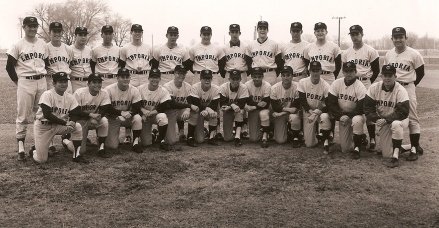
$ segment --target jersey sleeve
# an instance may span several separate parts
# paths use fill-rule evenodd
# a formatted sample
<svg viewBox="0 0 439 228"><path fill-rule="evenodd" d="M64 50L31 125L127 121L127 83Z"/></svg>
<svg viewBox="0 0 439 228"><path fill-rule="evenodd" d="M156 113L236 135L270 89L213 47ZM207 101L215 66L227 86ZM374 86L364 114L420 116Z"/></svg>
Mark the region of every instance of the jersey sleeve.
<svg viewBox="0 0 439 228"><path fill-rule="evenodd" d="M277 87L273 86L272 85L270 95L270 99L274 100L278 100L279 99L279 95L277 91L276 92L276 88Z"/></svg>
<svg viewBox="0 0 439 228"><path fill-rule="evenodd" d="M43 104L48 106L49 107L53 107L51 100L50 94L49 90L47 91L45 91L41 96L38 104L40 105Z"/></svg>
<svg viewBox="0 0 439 228"><path fill-rule="evenodd" d="M342 63L348 62L347 61L347 54L348 50L343 50L345 51L341 51L341 57Z"/></svg>
<svg viewBox="0 0 439 228"><path fill-rule="evenodd" d="M162 86L167 92L168 92L171 97L174 96L174 93L171 87L168 83L167 83Z"/></svg>
<svg viewBox="0 0 439 228"><path fill-rule="evenodd" d="M299 79L298 87L298 91L304 93L305 93L304 82L305 81L301 79L300 81Z"/></svg>
<svg viewBox="0 0 439 228"><path fill-rule="evenodd" d="M245 54L250 57L252 57L251 52L252 46L251 42L245 49ZM251 67L250 65L249 67Z"/></svg>
<svg viewBox="0 0 439 228"><path fill-rule="evenodd" d="M379 57L378 51L372 48L369 48L369 58L370 62L372 62Z"/></svg>
<svg viewBox="0 0 439 228"><path fill-rule="evenodd" d="M218 90L218 93L225 97L228 97L229 95L227 89L227 88L229 84L227 83L225 83L221 85Z"/></svg>
<svg viewBox="0 0 439 228"><path fill-rule="evenodd" d="M394 49L390 50L386 53L386 54L383 61L383 65L387 65L388 63L389 53Z"/></svg>
<svg viewBox="0 0 439 228"><path fill-rule="evenodd" d="M414 56L415 54L414 59L414 64L413 62L415 69L416 69L425 64L424 61L423 57L421 55L418 51L415 51Z"/></svg>
<svg viewBox="0 0 439 228"><path fill-rule="evenodd" d="M198 94L198 89L197 88L193 86L190 91L190 96L191 96L195 98L200 98L200 96Z"/></svg>
<svg viewBox="0 0 439 228"><path fill-rule="evenodd" d="M311 44L309 44L304 48L303 53L304 59L310 60L308 59L310 59L309 55L309 51Z"/></svg>
<svg viewBox="0 0 439 228"><path fill-rule="evenodd" d="M375 94L377 86L371 85L368 90L367 89L366 95L372 99L372 100L376 100L376 98Z"/></svg>
<svg viewBox="0 0 439 228"><path fill-rule="evenodd" d="M397 103L404 102L404 101L408 101L409 99L408 93L404 87L402 86L400 86L398 91L397 98Z"/></svg>
<svg viewBox="0 0 439 228"><path fill-rule="evenodd" d="M183 54L182 52L183 56L183 62L189 59L190 59L189 52L187 48L186 47L182 47Z"/></svg>
<svg viewBox="0 0 439 228"><path fill-rule="evenodd" d="M7 54L11 56L17 60L18 60L19 55L20 53L19 54L19 49L18 44L14 44L7 52Z"/></svg>
<svg viewBox="0 0 439 228"><path fill-rule="evenodd" d="M340 95L338 93L338 83L334 82L330 85L328 92L329 93L335 96L336 96Z"/></svg>
<svg viewBox="0 0 439 228"><path fill-rule="evenodd" d="M219 99L220 97L220 93L219 89L220 91L219 87L215 86L212 86L212 94L213 92L212 96L212 100Z"/></svg>
<svg viewBox="0 0 439 228"><path fill-rule="evenodd" d="M342 53L340 47L338 45L334 44L333 50L333 54L335 58L336 57Z"/></svg>
<svg viewBox="0 0 439 228"><path fill-rule="evenodd" d="M73 95L69 94L68 95L70 99L69 98L70 102L71 100L70 111L78 107L78 103L76 99L75 99Z"/></svg>
<svg viewBox="0 0 439 228"><path fill-rule="evenodd" d="M263 93L263 97L270 97L271 87L269 83L267 83L267 85L264 89Z"/></svg>
<svg viewBox="0 0 439 228"><path fill-rule="evenodd" d="M189 51L189 58L193 61L195 57L195 46L194 46L190 48Z"/></svg>
<svg viewBox="0 0 439 228"><path fill-rule="evenodd" d="M78 105L82 106L81 99L81 97L79 93L77 92L81 90L76 90L73 94L74 97L78 103Z"/></svg>
<svg viewBox="0 0 439 228"><path fill-rule="evenodd" d="M132 103L136 103L142 100L141 97L139 90L135 87L133 85L132 90Z"/></svg>
<svg viewBox="0 0 439 228"><path fill-rule="evenodd" d="M328 97L328 94L330 86L327 82L323 80L323 94L325 98Z"/></svg>

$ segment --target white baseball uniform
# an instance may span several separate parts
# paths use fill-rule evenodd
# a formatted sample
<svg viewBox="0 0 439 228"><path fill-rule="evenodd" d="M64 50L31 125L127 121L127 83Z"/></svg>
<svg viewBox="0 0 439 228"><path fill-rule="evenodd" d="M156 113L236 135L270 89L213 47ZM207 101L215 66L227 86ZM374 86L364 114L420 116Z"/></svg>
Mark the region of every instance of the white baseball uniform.
<svg viewBox="0 0 439 228"><path fill-rule="evenodd" d="M190 59L188 51L184 46L178 45L172 48L168 48L167 44L164 44L154 48L153 56L159 63L159 69L161 73L161 79L160 83L164 84L174 79L174 70L177 65L182 65L186 60ZM193 80L186 78L185 81L190 82Z"/></svg>
<svg viewBox="0 0 439 228"><path fill-rule="evenodd" d="M120 50L120 60L127 62L125 68L129 70L131 77L130 84L131 84L137 87L143 84L147 83L147 77L148 72L151 68L149 62L152 58L152 50L150 46L144 43L138 46L131 43L124 45Z"/></svg>
<svg viewBox="0 0 439 228"><path fill-rule="evenodd" d="M220 94L224 97L228 99L225 105L229 105L233 104L238 105L238 100L243 99L248 99L249 95L247 87L242 83L239 84L237 91L231 91L230 86L230 82L226 82L219 87ZM227 141L233 140L234 136L233 135L233 126L234 122L243 122L244 114L244 107L242 107L239 112L234 112L233 109L227 111L223 111L223 124L224 140Z"/></svg>
<svg viewBox="0 0 439 228"><path fill-rule="evenodd" d="M249 139L252 141L256 141L259 139L261 126L264 127L270 127L270 112L268 108L266 109L258 109L248 112L248 117ZM271 84L264 80L263 79L261 87L257 87L254 85L253 78L245 83L248 90L249 96L253 102L257 103L261 102L265 98L269 98L270 96Z"/></svg>
<svg viewBox="0 0 439 228"><path fill-rule="evenodd" d="M73 45L69 47L72 51L72 57L70 63L71 74L70 75L72 87L73 92L74 92L78 89L86 86L87 84L87 80L88 76L92 73L91 69L90 62L92 58L92 51L90 47L85 45L83 49L79 49L74 46L76 45Z"/></svg>
<svg viewBox="0 0 439 228"><path fill-rule="evenodd" d="M92 50L92 61L96 62L95 73L102 74L104 79L103 83L103 87L109 86L117 81L116 78L117 76L120 53L120 48L114 44L108 47L101 44L93 49Z"/></svg>
<svg viewBox="0 0 439 228"><path fill-rule="evenodd" d="M262 44L257 40L252 41L249 45L247 49L246 55L252 58L252 68L259 67L263 68L267 72L264 72L264 79L272 85L274 85L277 81L276 69L277 67L275 60L276 55L280 54L281 50L276 42L272 40L267 38Z"/></svg>
<svg viewBox="0 0 439 228"><path fill-rule="evenodd" d="M225 68L226 72L225 79L228 79L230 75L229 71L233 70L237 70L241 71L241 82L244 83L247 81L247 75L248 67L246 63L245 58L247 47L247 45L241 41L240 40L239 44L235 45L232 46L230 42L223 47L223 51L226 58Z"/></svg>
<svg viewBox="0 0 439 228"><path fill-rule="evenodd" d="M49 65L47 67L47 77L46 75L47 89L53 88L53 84L52 75L58 72L64 72L70 75L71 71L70 66L70 62L72 58L73 53L70 47L63 43L58 47L53 46L52 42L47 43L47 48L49 53L48 58ZM72 86L70 80L68 82L68 88L66 92L72 94Z"/></svg>
<svg viewBox="0 0 439 228"><path fill-rule="evenodd" d="M306 65L304 59L304 52L305 48L310 44L306 41L302 41L298 43L294 43L291 41L289 42L284 44L280 46L281 50L282 56L285 62L284 66L288 66L292 67L293 71L293 80L297 82L301 79L305 77L306 77L306 75L304 71L306 71Z"/></svg>
<svg viewBox="0 0 439 228"><path fill-rule="evenodd" d="M213 72L212 84L218 85L218 86L222 84L223 80L221 76L218 72L219 70L218 61L225 56L224 55L223 49L214 44L204 45L200 43L191 48L189 51L190 60L194 61L193 67L194 73L195 71L193 80L192 85L200 81L200 71L207 69Z"/></svg>
<svg viewBox="0 0 439 228"><path fill-rule="evenodd" d="M361 48L357 50L352 47L342 52L342 61L343 63L347 62L351 62L355 63L358 77L360 81L362 81L367 89L371 84L370 79L373 74L371 63L379 57L378 52L373 48L367 44L363 44Z"/></svg>
<svg viewBox="0 0 439 228"><path fill-rule="evenodd" d="M335 58L342 53L340 49L335 43L330 41L326 41L324 45L320 45L315 42L310 44L305 48L304 53L304 58L311 62L316 61L320 62L322 67L322 73L321 78L325 80L330 84L335 80L334 72L335 70Z"/></svg>

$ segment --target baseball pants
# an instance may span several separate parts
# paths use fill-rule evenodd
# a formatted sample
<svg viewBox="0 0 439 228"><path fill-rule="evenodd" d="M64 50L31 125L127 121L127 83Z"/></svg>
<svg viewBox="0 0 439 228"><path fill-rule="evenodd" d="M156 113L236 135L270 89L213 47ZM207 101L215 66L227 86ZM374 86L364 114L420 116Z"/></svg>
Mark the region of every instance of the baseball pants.
<svg viewBox="0 0 439 228"><path fill-rule="evenodd" d="M393 148L392 139L401 140L404 138L404 128L407 128L409 125L409 118L407 118L399 122L398 120L394 121L390 124L386 124L382 126L379 130L379 139L383 157L389 158L392 157L393 153Z"/></svg>
<svg viewBox="0 0 439 228"><path fill-rule="evenodd" d="M41 122L40 120L36 120L34 126L34 138L36 151L33 155L33 159L39 163L43 163L47 161L48 157L48 150L50 143L55 135L59 135L71 133L71 141L77 141L82 140L82 128L80 124L76 122L75 128L72 130L66 126L63 125L53 124L46 122Z"/></svg>
<svg viewBox="0 0 439 228"><path fill-rule="evenodd" d="M410 84L404 86L404 87L407 91L409 98L409 124L408 126L410 135L411 134L420 134L420 125L419 118L417 112L417 105L416 88L414 84L415 83L408 83Z"/></svg>
<svg viewBox="0 0 439 228"><path fill-rule="evenodd" d="M225 79L221 77L222 76L218 73L213 73L212 82L210 83L218 86L222 85L225 81ZM194 75L191 85L193 85L199 82L200 82L200 73L196 72Z"/></svg>
<svg viewBox="0 0 439 228"><path fill-rule="evenodd" d="M115 74L113 78L104 77L102 83L102 88L108 87L107 86L117 82L117 77Z"/></svg>
<svg viewBox="0 0 439 228"><path fill-rule="evenodd" d="M74 93L77 89L82 88L87 86L87 80L82 81L78 80L71 79L72 92L73 91Z"/></svg>
<svg viewBox="0 0 439 228"><path fill-rule="evenodd" d="M217 117L213 118L208 117L210 116L203 117L199 112L195 112L191 111L190 117L188 123L193 126L196 126L194 135L195 137L195 141L198 143L200 143L204 142L205 135L204 134L204 121L207 120L209 126L216 126L218 125L218 121Z"/></svg>
<svg viewBox="0 0 439 228"><path fill-rule="evenodd" d="M260 132L261 127L269 127L270 125L270 113L269 109L265 109L261 110L255 110L248 112L248 120L249 136L249 140L254 142L259 140L261 137L261 130Z"/></svg>
<svg viewBox="0 0 439 228"><path fill-rule="evenodd" d="M136 87L140 87L139 86L148 82L148 78L147 74L130 74L130 84ZM163 75L162 76L163 78Z"/></svg>
<svg viewBox="0 0 439 228"><path fill-rule="evenodd" d="M163 86L166 83L174 79L175 77L176 76L172 73L173 74L168 73L164 74L166 73L162 73L161 76L161 80L159 84Z"/></svg>
<svg viewBox="0 0 439 228"><path fill-rule="evenodd" d="M330 85L335 81L335 77L333 73L329 73L331 74L322 74L321 77L323 79ZM341 72L337 78L343 77L343 75Z"/></svg>
<svg viewBox="0 0 439 228"><path fill-rule="evenodd" d="M328 113L323 113L319 115L321 116L315 116L315 118L314 119L310 119L311 114L309 113L304 113L303 116L303 126L304 138L306 147L312 147L317 145L318 141L316 137L318 130L331 130L331 122Z"/></svg>
<svg viewBox="0 0 439 228"><path fill-rule="evenodd" d="M276 72L274 69L273 71L265 72L264 71L264 76L263 80L264 80L271 84L269 85L273 85L276 84L280 79L281 81L280 77L278 78L276 74Z"/></svg>
<svg viewBox="0 0 439 228"><path fill-rule="evenodd" d="M230 111L222 111L223 113L223 132L224 140L226 141L230 141L234 139L233 130L234 122L243 122L244 112L244 110L240 110L239 112L235 112L232 110L228 110Z"/></svg>
<svg viewBox="0 0 439 228"><path fill-rule="evenodd" d="M290 124L292 130L300 130L301 126L300 125L300 115L298 114L284 114L284 115L277 117L274 118L274 139L277 143L282 144L286 142L287 142L288 136L288 131L287 120Z"/></svg>
<svg viewBox="0 0 439 228"><path fill-rule="evenodd" d="M108 121L109 125L108 130L108 134L105 142L105 146L110 149L117 149L119 145L120 141L119 134L120 128L121 126L130 128L133 130L141 130L142 128L142 120L140 116L141 115L136 114L130 118L128 118L123 121L122 121L118 118L109 118Z"/></svg>
<svg viewBox="0 0 439 228"><path fill-rule="evenodd" d="M90 121L91 120L79 120L78 123L81 124L82 130L82 134L81 151L79 152L83 153L86 152L87 139L89 131L89 130L93 130L96 129L97 131L97 137L107 137L108 135L109 123L107 118L106 117L102 117L99 122L97 126L92 125Z"/></svg>
<svg viewBox="0 0 439 228"><path fill-rule="evenodd" d="M166 115L168 120L168 125L166 139L167 143L172 145L179 141L178 134L178 130L177 121L182 121L181 117L185 109L174 109L166 111Z"/></svg>
<svg viewBox="0 0 439 228"><path fill-rule="evenodd" d="M166 114L164 113L159 113L146 119L146 121L142 121L141 133L140 138L141 138L142 146L148 146L152 144L152 126L153 124L157 124L159 126L163 126L168 125L168 118ZM133 128L133 130L137 130L135 129Z"/></svg>
<svg viewBox="0 0 439 228"><path fill-rule="evenodd" d="M347 121L346 121L345 125L344 125L339 122L339 129L340 141L341 149L343 153L349 152L354 149L353 136L353 134L358 135L363 135L364 133L364 127L365 119L363 115L357 115Z"/></svg>

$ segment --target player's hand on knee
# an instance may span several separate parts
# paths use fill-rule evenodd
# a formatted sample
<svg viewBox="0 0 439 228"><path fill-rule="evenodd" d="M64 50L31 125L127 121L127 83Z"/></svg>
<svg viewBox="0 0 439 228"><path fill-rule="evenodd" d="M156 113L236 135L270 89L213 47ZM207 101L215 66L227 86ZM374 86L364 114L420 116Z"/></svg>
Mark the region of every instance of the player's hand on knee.
<svg viewBox="0 0 439 228"><path fill-rule="evenodd" d="M314 113L311 113L308 117L308 122L311 123L315 121L317 117L318 116Z"/></svg>
<svg viewBox="0 0 439 228"><path fill-rule="evenodd" d="M256 105L262 108L266 106L267 104L267 102L263 101L261 101Z"/></svg>
<svg viewBox="0 0 439 228"><path fill-rule="evenodd" d="M314 112L313 113L317 115L318 116L319 116L323 113L322 112L320 109L316 109L312 111Z"/></svg>
<svg viewBox="0 0 439 228"><path fill-rule="evenodd" d="M121 116L125 118L126 119L128 119L132 117L131 113L128 111L122 111L121 114Z"/></svg>
<svg viewBox="0 0 439 228"><path fill-rule="evenodd" d="M204 117L210 116L209 115L209 114L207 110L203 110L203 112L202 110L200 114Z"/></svg>
<svg viewBox="0 0 439 228"><path fill-rule="evenodd" d="M183 121L189 119L190 111L190 109L188 108L186 109L184 109L186 110L182 113L181 118Z"/></svg>
<svg viewBox="0 0 439 228"><path fill-rule="evenodd" d="M195 112L198 112L199 111L199 107L194 105L191 105L190 109Z"/></svg>
<svg viewBox="0 0 439 228"><path fill-rule="evenodd" d="M212 120L213 119L217 118L218 115L216 114L218 113L212 110L212 112L209 112L209 116Z"/></svg>
<svg viewBox="0 0 439 228"><path fill-rule="evenodd" d="M254 106L250 106L246 104L244 107L244 110L248 112L253 110L257 108Z"/></svg>
<svg viewBox="0 0 439 228"><path fill-rule="evenodd" d="M67 128L69 132L73 132L75 129L76 123L73 121L68 121L66 124Z"/></svg>
<svg viewBox="0 0 439 228"><path fill-rule="evenodd" d="M386 124L386 120L384 119L379 119L376 121L376 125L379 127L381 127L385 125Z"/></svg>
<svg viewBox="0 0 439 228"><path fill-rule="evenodd" d="M280 114L282 113L277 112L273 112L272 116L276 118L282 115Z"/></svg>
<svg viewBox="0 0 439 228"><path fill-rule="evenodd" d="M344 115L340 117L340 120L339 120L343 127L344 126L345 126L349 120L350 118L346 115Z"/></svg>
<svg viewBox="0 0 439 228"><path fill-rule="evenodd" d="M231 109L231 107L226 105L224 105L220 108L224 111L227 111Z"/></svg>
<svg viewBox="0 0 439 228"><path fill-rule="evenodd" d="M89 116L92 120L93 119L97 120L101 118L101 114L97 113L90 113Z"/></svg>
<svg viewBox="0 0 439 228"><path fill-rule="evenodd" d="M235 104L232 104L230 107L232 108L234 112L239 112L240 110L239 106Z"/></svg>

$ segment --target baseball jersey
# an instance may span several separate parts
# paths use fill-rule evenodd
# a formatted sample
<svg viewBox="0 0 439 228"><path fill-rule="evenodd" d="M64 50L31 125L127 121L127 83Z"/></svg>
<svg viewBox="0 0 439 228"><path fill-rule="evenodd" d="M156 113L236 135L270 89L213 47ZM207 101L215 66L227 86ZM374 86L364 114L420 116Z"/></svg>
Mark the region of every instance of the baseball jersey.
<svg viewBox="0 0 439 228"><path fill-rule="evenodd" d="M37 111L35 118L42 121L48 121L44 117L42 107L41 109L41 104L45 104L52 109L52 114L56 116L56 117L65 121L69 121L69 112L79 106L76 100L72 94L65 92L62 96L56 93L54 89L51 89L44 92L41 96L39 103L40 106Z"/></svg>
<svg viewBox="0 0 439 228"><path fill-rule="evenodd" d="M139 85L139 89L141 97L141 107L145 108L146 110L151 111L156 110L157 106L162 103L163 103L168 100L172 100L169 93L166 89L161 86L160 86L154 91L149 90L148 87L148 83L147 83L140 86Z"/></svg>
<svg viewBox="0 0 439 228"><path fill-rule="evenodd" d="M190 58L189 54L186 48L183 47L178 45L172 48L168 48L167 44L164 44L155 48L154 47L153 57L159 62L159 66L158 68L161 72L165 72L174 71L176 65L182 65L182 63Z"/></svg>
<svg viewBox="0 0 439 228"><path fill-rule="evenodd" d="M252 100L255 102L259 103L260 102L264 99L262 98L270 97L271 84L264 80L263 79L262 84L260 87L256 87L254 84L253 80L250 80L246 82L245 85L247 87L249 96L252 96Z"/></svg>
<svg viewBox="0 0 439 228"><path fill-rule="evenodd" d="M70 63L72 56L72 51L70 47L63 43L58 47L52 46L54 45L50 42L48 43L47 44L47 48L49 53L48 56L48 60L49 64L47 68L47 72L49 75L54 74L58 72L64 72L68 74L71 74Z"/></svg>
<svg viewBox="0 0 439 228"><path fill-rule="evenodd" d="M240 41L239 46L231 46L231 44L230 43L226 45L223 49L224 54L226 58L226 62L225 69L226 71L230 71L234 69L236 70L243 71L247 71L248 67L246 63L245 58L247 47L247 45Z"/></svg>
<svg viewBox="0 0 439 228"><path fill-rule="evenodd" d="M126 62L126 64L125 68L132 71L138 71L150 70L151 68L150 64L149 63L150 59L152 59L152 50L150 46L146 44L142 43L140 46L136 46L131 43L128 43L120 49L120 58L121 60Z"/></svg>
<svg viewBox="0 0 439 228"><path fill-rule="evenodd" d="M317 43L312 43L307 46L304 51L304 58L310 61L310 62L315 61L317 61L321 63L322 69L324 71L334 72L335 70L335 58L340 54L341 54L340 48L334 43L330 41L325 41L327 42L323 45L317 45Z"/></svg>
<svg viewBox="0 0 439 228"><path fill-rule="evenodd" d="M308 77L300 80L298 84L298 91L305 94L307 102L311 110L312 109L319 109L321 110L324 106L325 108L325 99L328 95L329 88L330 86L326 81L321 79L318 84L313 84L310 77Z"/></svg>
<svg viewBox="0 0 439 228"><path fill-rule="evenodd" d="M111 104L110 98L107 92L103 90L99 91L99 93L95 96L91 95L88 87L84 87L76 90L73 95L81 108L82 111L86 113L97 113L99 112L99 108L105 105Z"/></svg>
<svg viewBox="0 0 439 228"><path fill-rule="evenodd" d="M192 86L192 89L190 95L191 96L195 98L199 98L202 106L208 106L212 100L215 100L220 98L219 91L219 87L213 84L212 84L210 89L207 91L203 91L203 89L201 87L201 82L198 82Z"/></svg>
<svg viewBox="0 0 439 228"><path fill-rule="evenodd" d="M186 82L183 82L181 87L179 88L176 87L174 81L175 80L171 80L163 85L163 86L169 93L171 97L175 97L175 100L180 103L188 104L187 99L188 96L190 95L191 89L192 88L190 84Z"/></svg>
<svg viewBox="0 0 439 228"><path fill-rule="evenodd" d="M387 92L382 89L383 85L383 81L379 81L379 82L372 84L367 92L367 96L376 101L376 108L377 112L380 117L385 118L389 116L394 112L396 104L409 100L408 94L406 90L403 86L396 82L392 91L387 91Z"/></svg>
<svg viewBox="0 0 439 228"><path fill-rule="evenodd" d="M228 105L237 102L238 99L248 98L249 96L248 90L246 86L242 83L240 83L237 91L233 92L230 88L230 82L226 82L221 85L219 90L221 95L227 98L228 98Z"/></svg>
<svg viewBox="0 0 439 228"><path fill-rule="evenodd" d="M355 80L355 82L349 86L346 86L345 81L344 83L344 78L339 78L334 81L331 85L328 92L338 98L338 102L339 106L343 112L352 112L356 108L357 102L365 97L367 91L363 83L359 80Z"/></svg>
<svg viewBox="0 0 439 228"><path fill-rule="evenodd" d="M291 87L287 89L283 88L282 82L277 83L271 87L270 98L270 99L275 100L280 100L281 104L283 108L287 107L291 107L291 104L297 99L299 99L298 87L296 82L292 82Z"/></svg>
<svg viewBox="0 0 439 228"><path fill-rule="evenodd" d="M91 69L90 62L92 58L92 51L90 47L86 46L81 50L72 45L70 47L72 51L72 58L70 62L70 66L71 72L70 76L74 77L78 77L82 78L87 77L92 73Z"/></svg>
<svg viewBox="0 0 439 228"><path fill-rule="evenodd" d="M42 40L37 38L35 42L31 43L27 41L23 38L11 47L6 53L11 56L17 60L17 64L15 67L16 72L18 77L24 77L36 75L46 74L45 64L44 60L48 57L48 52L46 43Z"/></svg>
<svg viewBox="0 0 439 228"><path fill-rule="evenodd" d="M210 70L215 73L219 71L218 60L225 56L222 49L217 46L213 44L205 45L204 45L200 43L190 49L189 54L191 60L194 61L193 68L194 71L200 71L206 69Z"/></svg>
<svg viewBox="0 0 439 228"><path fill-rule="evenodd" d="M92 60L96 63L96 67L95 72L97 73L108 74L117 74L118 70L118 66L120 50L119 46L113 45L109 47L106 47L101 44L101 45L92 49Z"/></svg>
<svg viewBox="0 0 439 228"><path fill-rule="evenodd" d="M113 83L105 88L104 90L108 93L112 105L116 110L123 111L128 111L131 109L131 105L140 101L141 101L141 98L139 90L135 87L131 85L129 85L128 89L124 91L120 90L118 87L117 83Z"/></svg>
<svg viewBox="0 0 439 228"><path fill-rule="evenodd" d="M285 61L285 66L291 66L293 70L294 73L300 73L304 71L306 67L304 60L304 52L305 48L309 45L309 42L305 41L301 41L300 43L294 43L290 41L289 43L285 43L285 44L281 46L281 50L282 56Z"/></svg>
<svg viewBox="0 0 439 228"><path fill-rule="evenodd" d="M408 83L416 81L416 74L415 69L423 65L424 65L424 61L420 53L416 50L412 48L407 46L405 51L399 54L395 52L395 48L394 48L387 52L384 60L384 64L390 64L396 68L396 72L397 80L401 82Z"/></svg>
<svg viewBox="0 0 439 228"><path fill-rule="evenodd" d="M372 76L373 72L370 64L379 57L378 53L375 49L370 46L366 44L363 44L363 45L360 49L356 50L352 47L342 52L342 62L352 62L356 64L357 74L362 77L366 77L369 78Z"/></svg>
<svg viewBox="0 0 439 228"><path fill-rule="evenodd" d="M260 67L265 69L272 68L276 68L277 66L275 62L275 56L281 53L281 51L277 43L272 40L267 38L266 42L261 43L257 40L252 41L249 45L247 49L246 55L247 55L252 58L253 62L252 63L252 67Z"/></svg>

